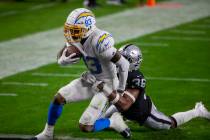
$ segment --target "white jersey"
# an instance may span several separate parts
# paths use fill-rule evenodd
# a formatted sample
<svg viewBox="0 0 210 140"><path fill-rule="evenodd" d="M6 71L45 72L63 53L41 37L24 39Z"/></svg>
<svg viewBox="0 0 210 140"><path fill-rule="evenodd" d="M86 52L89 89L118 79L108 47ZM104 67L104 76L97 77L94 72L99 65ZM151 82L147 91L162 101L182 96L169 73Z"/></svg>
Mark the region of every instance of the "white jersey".
<svg viewBox="0 0 210 140"><path fill-rule="evenodd" d="M111 62L111 60L118 50L112 46L114 46L114 41L111 35L107 32L103 31L99 29L95 29L89 36L82 44L78 44L75 46L82 48L83 59L88 69L96 78L98 80L106 82L109 87L115 91L118 87L118 82L117 75L116 66L115 64ZM101 117L106 106L108 101L107 97L101 92L97 92L89 85L84 83L84 82L81 78L77 78L65 86L60 89L59 89L58 93L65 99L66 103L84 100L93 97L90 103L90 104L82 115L79 121L80 124L87 125L94 125L94 122Z"/></svg>
<svg viewBox="0 0 210 140"><path fill-rule="evenodd" d="M109 33L96 28L93 33L90 34L90 35L84 43L82 47L83 51L85 52L87 56L84 56L83 59L89 71L99 80L109 79L113 79L117 77L117 73L115 64L112 63L111 60L115 54L117 50L118 49L114 48L114 41L113 37Z"/></svg>

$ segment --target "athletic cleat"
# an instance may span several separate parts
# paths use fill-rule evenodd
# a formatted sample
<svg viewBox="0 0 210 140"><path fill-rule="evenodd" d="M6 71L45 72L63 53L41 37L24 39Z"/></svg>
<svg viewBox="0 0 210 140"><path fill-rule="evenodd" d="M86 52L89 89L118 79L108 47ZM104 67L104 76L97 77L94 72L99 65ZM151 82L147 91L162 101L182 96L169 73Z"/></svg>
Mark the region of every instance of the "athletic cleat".
<svg viewBox="0 0 210 140"><path fill-rule="evenodd" d="M46 135L46 134L42 132L43 133L41 133L30 139L31 140L53 140L53 136Z"/></svg>
<svg viewBox="0 0 210 140"><path fill-rule="evenodd" d="M210 113L205 107L202 102L198 102L197 104L196 102L195 109L198 114L197 113L198 116L203 118L210 119Z"/></svg>
<svg viewBox="0 0 210 140"><path fill-rule="evenodd" d="M129 128L127 128L122 132L120 133L124 138L129 139L131 138L131 132Z"/></svg>
<svg viewBox="0 0 210 140"><path fill-rule="evenodd" d="M44 130L39 134L32 138L30 139L33 140L53 140L53 134L54 126L51 126L46 123Z"/></svg>
<svg viewBox="0 0 210 140"><path fill-rule="evenodd" d="M127 125L125 123L120 113L118 112L116 112L111 116L110 121L110 127L117 131L118 132L124 137L126 138L130 138L131 136L131 132Z"/></svg>

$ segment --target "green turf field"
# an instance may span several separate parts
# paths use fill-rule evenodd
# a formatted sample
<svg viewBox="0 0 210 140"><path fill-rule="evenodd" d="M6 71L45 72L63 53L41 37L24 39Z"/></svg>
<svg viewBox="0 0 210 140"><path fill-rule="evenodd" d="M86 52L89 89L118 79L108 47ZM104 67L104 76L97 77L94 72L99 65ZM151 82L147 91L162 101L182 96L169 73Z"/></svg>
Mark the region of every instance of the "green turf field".
<svg viewBox="0 0 210 140"><path fill-rule="evenodd" d="M44 31L55 28L63 26L66 19L66 17L69 13L71 11L77 7L83 7L83 0L71 0L67 3L63 3L58 0L54 2L48 2L51 0L26 0L23 2L19 2L15 3L11 0L11 1L4 0L6 1L0 1L0 30L1 32L0 37L0 41L8 40L14 38L30 34L37 32ZM105 0L97 0L100 6L100 7L93 9L92 10L97 17L103 16L111 14L125 10L131 8L139 6L140 2L139 0L135 0L129 1L124 5L119 6L111 5L107 5ZM141 0L141 4L146 2L146 0ZM160 2L165 0L156 0Z"/></svg>
<svg viewBox="0 0 210 140"><path fill-rule="evenodd" d="M210 59L209 51L210 53L210 29L209 27L210 17L189 23L142 37L127 41L117 45L117 47L125 43L131 42L141 46L144 58L141 70L148 79L147 82L147 94L151 96L154 102L159 109L169 115L179 111L184 111L194 107L195 102L202 101L210 110L210 72L209 74L210 67L209 63ZM36 76L42 74L49 74L53 73L60 74L79 74L86 69L84 68L82 62L80 64L70 67L60 67L54 63L29 71L17 74L0 80L0 93L13 93L18 95L16 96L0 96L0 133L9 134L27 134L31 135L39 133L43 128L46 121L48 107L51 100L58 89L78 76ZM198 139L210 139L210 121L200 119L196 119L176 129L168 131L153 131L147 128L141 127L134 123L129 123L133 135L133 139L181 139L185 140ZM58 121L55 131L55 135L68 135L76 137L120 139L120 135L112 131L108 130L104 132L92 133L83 133L79 131L78 122L80 116L88 104L89 101L82 101L84 102L73 103L65 106L62 116ZM42 86L18 85L9 85L12 84L16 84L13 82L30 83L42 83Z"/></svg>
<svg viewBox="0 0 210 140"><path fill-rule="evenodd" d="M7 40L18 37L37 32L44 31L58 27L62 27L64 23L68 14L71 11L77 7L83 7L83 0L71 0L67 3L63 3L58 0L54 2L49 2L49 0L25 0L25 2L13 3L15 2L0 2L0 29L2 34L0 34L0 41ZM139 1L138 0L134 0L130 1L125 5L118 6L108 5L106 4L105 0L100 0L97 2L101 5L100 6L99 8L92 9L96 16L97 17L115 13L129 8L138 6ZM164 0L159 0L162 1Z"/></svg>

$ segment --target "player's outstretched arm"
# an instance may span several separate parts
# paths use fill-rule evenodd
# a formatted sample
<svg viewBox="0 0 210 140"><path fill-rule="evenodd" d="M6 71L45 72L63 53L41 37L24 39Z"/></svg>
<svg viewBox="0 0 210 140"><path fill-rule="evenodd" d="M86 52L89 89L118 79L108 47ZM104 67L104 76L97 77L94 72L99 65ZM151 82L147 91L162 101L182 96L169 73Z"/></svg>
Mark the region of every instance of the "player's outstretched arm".
<svg viewBox="0 0 210 140"><path fill-rule="evenodd" d="M134 103L140 92L140 90L138 89L127 89L121 94L117 93L119 92L113 91L112 90L112 89L108 87L106 83L100 82L96 82L93 86L94 89L98 91L102 91L104 94L104 95L108 97L110 103L114 104L120 112L126 111L126 110L130 108L130 106Z"/></svg>
<svg viewBox="0 0 210 140"><path fill-rule="evenodd" d="M116 98L118 95L120 96L119 100L115 103L113 103L120 112L122 112L128 110L130 107L135 101L139 93L139 90L137 89L126 89L123 93L123 95L119 95L117 92L112 92L108 97L109 101L111 102L116 99Z"/></svg>

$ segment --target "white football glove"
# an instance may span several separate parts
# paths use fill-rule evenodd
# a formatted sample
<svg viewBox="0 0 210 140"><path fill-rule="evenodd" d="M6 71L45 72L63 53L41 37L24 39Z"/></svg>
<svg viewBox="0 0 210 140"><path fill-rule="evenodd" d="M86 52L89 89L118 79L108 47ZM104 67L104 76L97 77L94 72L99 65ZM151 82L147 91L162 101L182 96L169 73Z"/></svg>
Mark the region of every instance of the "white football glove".
<svg viewBox="0 0 210 140"><path fill-rule="evenodd" d="M95 76L93 75L89 72L83 72L81 76L82 80L86 82L87 83L92 86L92 87L96 92L100 92L102 90L100 89L99 89L98 85L102 83L102 81L100 81L96 80Z"/></svg>
<svg viewBox="0 0 210 140"><path fill-rule="evenodd" d="M83 80L87 83L91 85L92 85L97 81L94 75L93 75L89 72L85 71L87 72L83 72L81 76L82 80Z"/></svg>
<svg viewBox="0 0 210 140"><path fill-rule="evenodd" d="M93 89L97 92L101 92L101 90L98 86L102 83L104 82L100 81L96 81L92 86Z"/></svg>
<svg viewBox="0 0 210 140"><path fill-rule="evenodd" d="M66 57L66 55L65 55L67 51L67 47L63 52L61 56L58 60L58 64L63 65L72 64L76 63L81 59L77 57L75 58L72 57L76 56L76 53L73 53Z"/></svg>

